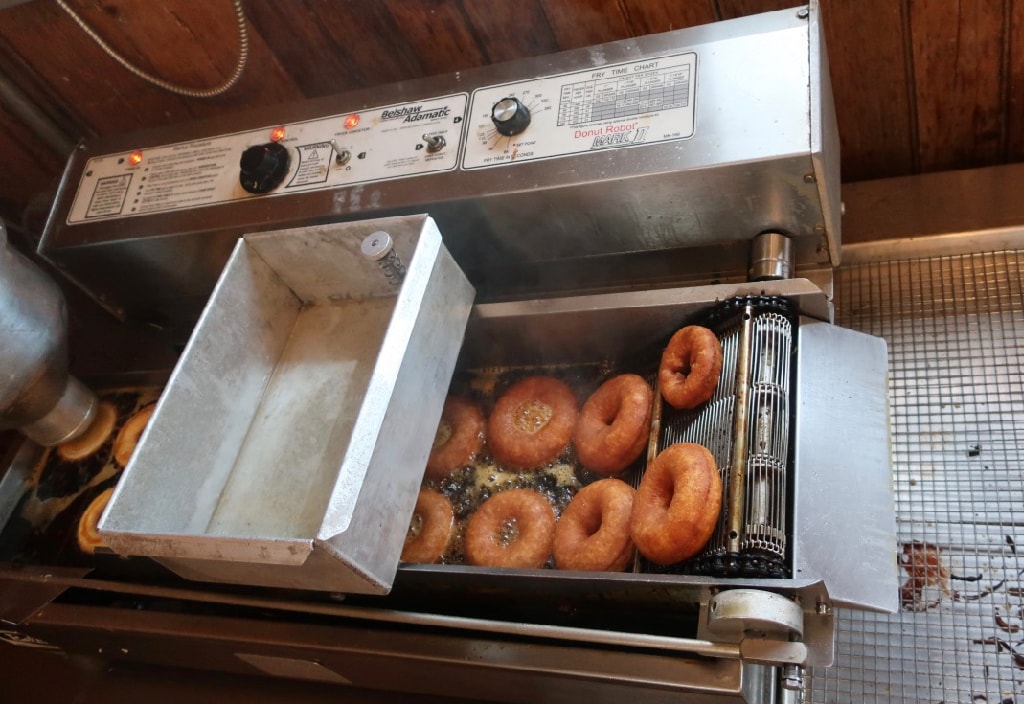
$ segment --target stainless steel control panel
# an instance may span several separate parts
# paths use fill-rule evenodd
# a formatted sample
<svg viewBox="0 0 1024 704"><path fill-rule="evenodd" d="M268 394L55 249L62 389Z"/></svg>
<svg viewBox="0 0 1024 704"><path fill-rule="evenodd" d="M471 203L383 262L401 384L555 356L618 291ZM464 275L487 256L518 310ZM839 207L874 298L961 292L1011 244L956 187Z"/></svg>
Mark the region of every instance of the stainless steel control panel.
<svg viewBox="0 0 1024 704"><path fill-rule="evenodd" d="M662 57L482 88L473 92L470 111L471 128L468 132L463 168L472 169L499 166L514 162L566 156L595 150L636 146L692 137L695 131L694 108L697 55L692 52L674 56Z"/></svg>
<svg viewBox="0 0 1024 704"><path fill-rule="evenodd" d="M468 97L466 93L380 107L156 147L93 157L86 164L67 218L69 224L186 209L232 201L263 194L281 195L297 192L337 188L456 169Z"/></svg>
<svg viewBox="0 0 1024 704"><path fill-rule="evenodd" d="M198 140L93 157L86 163L66 223L72 224L195 208L263 195L278 195L315 190L325 190L453 170L491 168L519 162L561 157L597 150L631 147L693 137L697 56L695 51L479 88L471 96L457 94L220 135Z"/></svg>

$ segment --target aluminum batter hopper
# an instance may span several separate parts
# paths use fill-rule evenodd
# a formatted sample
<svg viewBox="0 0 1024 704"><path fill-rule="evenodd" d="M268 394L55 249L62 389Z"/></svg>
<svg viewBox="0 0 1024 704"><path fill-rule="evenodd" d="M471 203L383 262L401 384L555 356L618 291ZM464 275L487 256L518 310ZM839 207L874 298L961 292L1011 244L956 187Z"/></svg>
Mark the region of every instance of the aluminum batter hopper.
<svg viewBox="0 0 1024 704"><path fill-rule="evenodd" d="M182 356L99 527L107 544L119 554L151 556L188 579L358 593L387 593L394 578L407 526L412 511L475 293L444 246L434 222L427 216L409 216L250 235L240 239Z"/></svg>

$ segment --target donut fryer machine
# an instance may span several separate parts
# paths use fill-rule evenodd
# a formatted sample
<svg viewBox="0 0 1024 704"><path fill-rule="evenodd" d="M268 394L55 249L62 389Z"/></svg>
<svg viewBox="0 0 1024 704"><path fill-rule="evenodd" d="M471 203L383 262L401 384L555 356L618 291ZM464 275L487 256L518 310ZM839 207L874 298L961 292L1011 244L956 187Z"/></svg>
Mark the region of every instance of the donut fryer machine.
<svg viewBox="0 0 1024 704"><path fill-rule="evenodd" d="M803 667L833 663L835 607L894 611L898 592L889 450L884 341L831 325L832 268L840 261L838 142L817 5L804 7L181 126L84 143L70 161L39 252L140 337L183 354L168 382L169 368L122 368L108 358L80 375L98 385L123 373L167 382L158 408L100 526L115 551L86 566L13 564L0 571L7 620L26 633L68 649L163 662L167 643L176 643L174 664L505 701L613 700L640 690L652 701L798 701ZM658 446L692 440L712 449L728 489L720 526L700 559L671 569L643 562L621 574L397 564L402 539L453 370L595 364L647 373L671 332L691 321L709 325L721 338L727 364L716 397L696 414L664 410L653 433ZM268 289L236 275L248 248L261 240L292 249L291 269L316 279L326 259L317 244L344 241L340 279L364 278L405 305L406 340L364 352L395 390L415 376L407 393L366 391L356 412L369 432L353 435L335 457L382 455L356 484L346 486L350 521L336 521L339 480L321 504L323 522L357 538L345 547L316 536L204 534L188 523L186 500L214 501L230 490L204 485L202 443L184 448L197 427L233 424L222 409L239 394L214 382L234 358L244 367L269 320L244 314ZM378 232L390 233L407 270L401 283L351 246ZM434 253L429 266L419 254L422 233L432 233ZM327 306L377 295L343 290ZM241 402L250 418L265 385ZM159 470L178 461L191 469L184 477ZM196 390L202 373L215 389Z"/></svg>

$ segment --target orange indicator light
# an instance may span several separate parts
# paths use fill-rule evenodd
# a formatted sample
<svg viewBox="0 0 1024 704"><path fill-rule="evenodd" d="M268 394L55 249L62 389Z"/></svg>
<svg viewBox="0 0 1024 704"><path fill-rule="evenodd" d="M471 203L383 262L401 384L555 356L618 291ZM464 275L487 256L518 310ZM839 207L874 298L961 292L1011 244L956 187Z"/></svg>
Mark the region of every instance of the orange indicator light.
<svg viewBox="0 0 1024 704"><path fill-rule="evenodd" d="M360 118L358 114L353 114L346 117L343 124L345 129L352 129L356 127L360 123Z"/></svg>
<svg viewBox="0 0 1024 704"><path fill-rule="evenodd" d="M130 153L128 157L128 163L132 166L136 166L142 162L143 158L143 154L141 150L137 150Z"/></svg>
<svg viewBox="0 0 1024 704"><path fill-rule="evenodd" d="M285 130L284 126L277 126L271 130L270 137L271 142L279 142L284 138L285 134Z"/></svg>

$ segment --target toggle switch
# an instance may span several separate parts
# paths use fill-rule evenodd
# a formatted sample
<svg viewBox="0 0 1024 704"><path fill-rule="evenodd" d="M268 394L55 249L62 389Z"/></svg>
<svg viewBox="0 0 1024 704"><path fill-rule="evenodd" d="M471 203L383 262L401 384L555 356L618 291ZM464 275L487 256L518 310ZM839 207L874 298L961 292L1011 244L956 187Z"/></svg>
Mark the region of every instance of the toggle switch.
<svg viewBox="0 0 1024 704"><path fill-rule="evenodd" d="M331 143L335 151L335 162L337 166L344 166L349 163L352 157L352 154L350 150L339 147L333 139Z"/></svg>
<svg viewBox="0 0 1024 704"><path fill-rule="evenodd" d="M425 134L421 137L426 144L428 153L435 153L441 151L446 145L446 141L442 135L433 135Z"/></svg>

